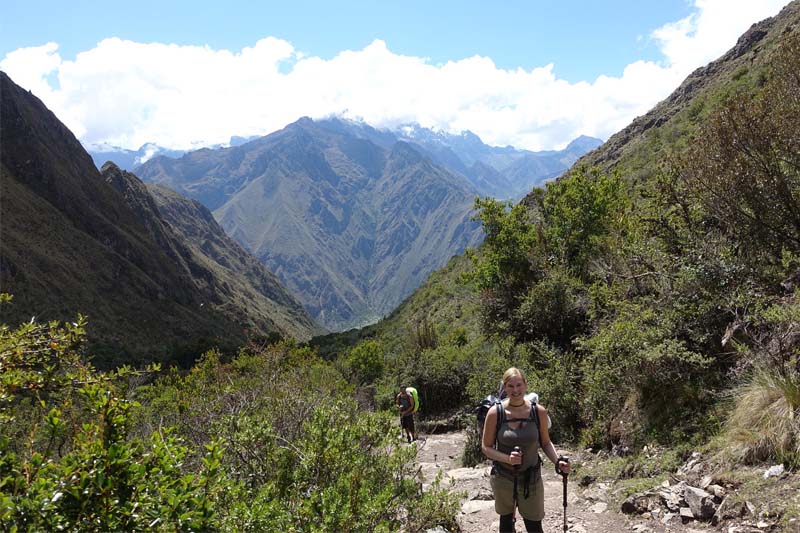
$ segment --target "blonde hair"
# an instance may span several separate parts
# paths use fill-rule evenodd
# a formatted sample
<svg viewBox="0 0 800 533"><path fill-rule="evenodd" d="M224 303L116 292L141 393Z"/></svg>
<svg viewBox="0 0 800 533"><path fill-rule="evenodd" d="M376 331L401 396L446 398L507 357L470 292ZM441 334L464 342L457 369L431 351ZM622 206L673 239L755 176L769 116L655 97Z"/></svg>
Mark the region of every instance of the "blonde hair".
<svg viewBox="0 0 800 533"><path fill-rule="evenodd" d="M519 377L527 384L526 378L523 372L519 369L515 367L510 367L512 368L507 369L503 375L502 383L505 386L509 380L515 377Z"/></svg>

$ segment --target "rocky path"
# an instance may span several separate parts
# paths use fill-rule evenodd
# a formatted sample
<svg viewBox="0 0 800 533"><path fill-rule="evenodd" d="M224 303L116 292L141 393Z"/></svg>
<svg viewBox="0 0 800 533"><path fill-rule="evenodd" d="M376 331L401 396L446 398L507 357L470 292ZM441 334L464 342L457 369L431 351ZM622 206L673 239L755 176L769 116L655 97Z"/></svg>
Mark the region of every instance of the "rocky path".
<svg viewBox="0 0 800 533"><path fill-rule="evenodd" d="M465 432L452 432L443 434L423 436L418 443L418 460L424 482L430 482L440 470L444 471L447 480L451 481L453 492L466 492L467 496L463 502L459 523L464 533L485 533L498 531L499 519L495 511L488 478L490 466L480 465L474 468L460 468L460 460L466 439ZM694 532L709 531L701 525L684 526L677 517L663 523L659 520L651 518L641 518L631 519L609 508L602 484L582 491L571 478L568 487L568 505L567 509L568 531L574 533L623 532L656 533L675 531ZM548 533L563 532L563 487L561 477L556 475L548 461L543 471L545 486L545 503L546 515L543 529ZM517 532L525 532L523 523L520 519L517 524Z"/></svg>

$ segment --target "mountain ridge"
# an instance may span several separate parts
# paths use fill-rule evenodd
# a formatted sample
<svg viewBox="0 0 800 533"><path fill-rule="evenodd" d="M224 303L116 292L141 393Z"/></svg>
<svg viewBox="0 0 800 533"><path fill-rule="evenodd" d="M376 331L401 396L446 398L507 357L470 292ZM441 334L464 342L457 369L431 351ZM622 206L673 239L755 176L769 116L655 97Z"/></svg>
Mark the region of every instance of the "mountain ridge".
<svg viewBox="0 0 800 533"><path fill-rule="evenodd" d="M310 313L329 327L347 327L375 320L392 309L432 269L442 265L452 255L480 242L480 229L469 217L476 192L466 181L433 163L428 156L406 142L394 142L387 148L388 137L373 129L369 134L383 145L372 142L367 135L353 136L342 122L320 123L304 118L273 134L232 149L193 152L173 161L157 158L138 168L145 181L164 184L207 205L225 230L269 267L303 302Z"/></svg>
<svg viewBox="0 0 800 533"><path fill-rule="evenodd" d="M104 177L75 137L39 99L18 87L4 72L0 72L0 108L3 127L0 133L0 168L2 172L2 248L0 252L0 283L3 291L13 294L15 300L1 309L4 323L14 324L36 316L43 320L74 320L76 312L89 315L89 335L96 352L108 362L140 361L161 357L197 356L203 348L219 342L231 348L245 340L241 325L225 309L237 303L221 298L217 309L210 305L209 293L198 288L192 273L205 272L158 214L157 207L137 178L112 171ZM264 324L256 326L254 333L288 335L289 331ZM301 325L293 330L306 339L319 331L318 327Z"/></svg>

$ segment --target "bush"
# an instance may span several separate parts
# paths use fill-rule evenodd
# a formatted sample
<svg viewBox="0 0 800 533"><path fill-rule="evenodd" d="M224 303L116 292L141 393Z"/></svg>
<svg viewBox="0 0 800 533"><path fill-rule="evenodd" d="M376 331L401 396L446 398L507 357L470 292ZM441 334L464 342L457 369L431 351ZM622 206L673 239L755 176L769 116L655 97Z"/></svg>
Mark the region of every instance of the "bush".
<svg viewBox="0 0 800 533"><path fill-rule="evenodd" d="M215 528L215 501L223 486L219 465L221 447L211 442L203 455L200 467L191 473L183 468L188 449L167 430L154 433L146 439L130 438L131 412L138 406L119 395L117 384L133 373L125 368L109 373L98 372L82 360L78 352L83 341L85 321L80 318L72 325L27 323L14 330L5 325L0 326L0 367L3 373L0 393L0 525L0 529L11 531L22 529L34 531L78 530L97 531L150 529L155 531L198 530Z"/></svg>
<svg viewBox="0 0 800 533"><path fill-rule="evenodd" d="M367 340L360 343L350 350L344 360L344 367L349 373L350 379L353 384L362 386L372 383L377 380L383 375L384 369L384 348L378 341L372 340Z"/></svg>
<svg viewBox="0 0 800 533"><path fill-rule="evenodd" d="M547 409L552 421L550 436L554 441L563 442L574 440L582 426L580 408L581 391L578 379L578 362L575 353L548 346L543 343L536 343L530 346L531 356L531 369L527 376L529 385L528 389L539 394L540 401Z"/></svg>
<svg viewBox="0 0 800 533"><path fill-rule="evenodd" d="M163 417L166 398L180 406L169 415L196 450L217 439L227 443L219 462L231 487L219 501L217 511L221 529L260 531L418 531L439 525L452 526L458 502L437 485L422 494L413 463L416 447L397 447L396 418L389 414L361 411L353 397L353 389L332 364L320 360L313 351L286 341L251 352L245 351L226 364L213 352L207 353L187 376L170 376L142 390L138 397L144 401L151 420ZM358 349L369 358L378 352L368 342Z"/></svg>

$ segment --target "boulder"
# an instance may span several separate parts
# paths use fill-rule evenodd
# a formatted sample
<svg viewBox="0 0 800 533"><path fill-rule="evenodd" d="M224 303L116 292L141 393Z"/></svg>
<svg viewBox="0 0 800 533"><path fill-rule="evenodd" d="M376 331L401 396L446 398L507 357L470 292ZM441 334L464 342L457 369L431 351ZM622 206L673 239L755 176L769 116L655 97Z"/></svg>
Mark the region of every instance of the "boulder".
<svg viewBox="0 0 800 533"><path fill-rule="evenodd" d="M702 489L686 485L684 492L684 498L692 512L693 516L697 519L706 520L712 518L717 510L717 506L712 495Z"/></svg>
<svg viewBox="0 0 800 533"><path fill-rule="evenodd" d="M641 514L649 511L657 505L651 500L652 493L647 492L645 493L640 493L632 495L624 501L621 507L622 512L628 514Z"/></svg>
<svg viewBox="0 0 800 533"><path fill-rule="evenodd" d="M603 502L597 502L589 508L590 511L597 514L601 514L606 512L608 507L607 503Z"/></svg>
<svg viewBox="0 0 800 533"><path fill-rule="evenodd" d="M490 488L483 486L468 491L466 500L479 500L484 501L489 500L493 500L494 496Z"/></svg>
<svg viewBox="0 0 800 533"><path fill-rule="evenodd" d="M783 464L779 464L771 467L765 471L763 475L764 479L767 479L771 477L779 477L783 474L785 470Z"/></svg>
<svg viewBox="0 0 800 533"><path fill-rule="evenodd" d="M719 485L714 484L707 487L707 491L714 495L715 501L719 503L724 499L727 494L725 488Z"/></svg>
<svg viewBox="0 0 800 533"><path fill-rule="evenodd" d="M494 509L494 500L471 500L463 503L461 507L461 512L464 514L469 514L478 513L487 509Z"/></svg>
<svg viewBox="0 0 800 533"><path fill-rule="evenodd" d="M685 503L681 494L670 490L662 490L658 493L664 505L669 511L674 512L678 512L681 506L683 506Z"/></svg>
<svg viewBox="0 0 800 533"><path fill-rule="evenodd" d="M447 472L446 476L457 482L460 481L482 479L488 475L488 468L477 469L471 468L458 468Z"/></svg>

